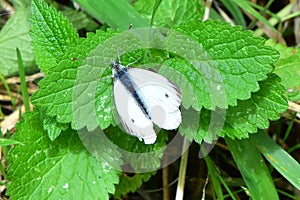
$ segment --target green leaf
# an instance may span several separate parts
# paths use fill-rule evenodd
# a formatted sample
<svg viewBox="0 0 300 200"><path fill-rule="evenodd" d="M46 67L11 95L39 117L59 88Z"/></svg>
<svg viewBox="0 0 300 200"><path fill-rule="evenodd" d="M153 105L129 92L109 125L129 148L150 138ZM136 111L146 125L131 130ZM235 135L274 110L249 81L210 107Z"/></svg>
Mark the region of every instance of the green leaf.
<svg viewBox="0 0 300 200"><path fill-rule="evenodd" d="M299 162L293 158L285 151L272 140L264 131L260 130L257 134L253 135L250 137L250 141L255 144L255 145L258 149L270 163L274 168L292 184L298 189L300 189L300 173L299 175L300 167Z"/></svg>
<svg viewBox="0 0 300 200"><path fill-rule="evenodd" d="M182 57L186 60L185 62L178 59L169 65L176 69L183 74L187 80L191 80L190 84L194 87L194 91L197 98L203 100L198 103L200 109L203 105L207 109L214 109L216 106L222 108L227 108L228 105L233 106L237 105L237 99L244 100L251 98L251 93L259 90L259 86L258 81L266 80L267 74L273 72L273 66L279 55L275 50L264 45L264 38L253 37L251 31L242 31L240 27L233 27L226 23L215 22L209 20L204 22L191 22L177 26L174 30L185 35L180 37L176 32L168 37L167 46L169 51ZM178 69L183 67L182 71Z"/></svg>
<svg viewBox="0 0 300 200"><path fill-rule="evenodd" d="M166 147L166 143L168 138L168 135L166 131L162 131L157 134L157 139L155 143L151 145L147 145L142 142L136 137L130 135L122 131L118 127L114 127L109 129L106 133L107 137L116 145L121 149L122 149L121 153L122 153L125 164L130 164L132 169L136 172L145 172L154 171L161 166L161 158Z"/></svg>
<svg viewBox="0 0 300 200"><path fill-rule="evenodd" d="M69 45L64 55L60 58L61 60L52 73L41 81L39 83L40 90L33 94L32 103L36 106L40 106L46 109L47 115L56 116L57 121L61 123L68 123L72 122L72 128L79 129L87 126L89 130L95 129L98 125L95 112L95 95L98 82L105 69L109 65L102 63L101 59L106 57L108 47L101 49L106 52L99 52L94 56L90 55L98 45L115 34L111 32L104 32L100 31L96 34L88 34L86 39L82 39L73 45ZM88 54L90 58L90 61L84 61ZM71 60L72 57L81 58L77 60ZM100 55L104 55L100 58L96 59L94 58ZM100 80L112 80L108 77ZM111 97L108 98L109 102L111 101ZM116 55L117 51L112 53ZM94 62L91 64L87 62Z"/></svg>
<svg viewBox="0 0 300 200"><path fill-rule="evenodd" d="M114 198L119 199L124 195L130 192L134 192L139 188L140 188L143 183L143 182L147 182L151 177L151 176L155 174L157 172L148 172L150 173L146 173L140 174L142 173L137 173L132 176L128 176L127 174L123 173L120 177L120 182L116 187L116 191L114 195Z"/></svg>
<svg viewBox="0 0 300 200"><path fill-rule="evenodd" d="M195 20L196 21L201 21L204 14L204 7L196 0L174 0L170 1L162 1L159 6L155 14L153 22L154 26L158 27L162 27L171 28L175 25L178 25L182 23Z"/></svg>
<svg viewBox="0 0 300 200"><path fill-rule="evenodd" d="M156 1L150 0L140 0L136 2L135 2L133 6L140 14L141 15L145 18L150 22L152 17L153 12L156 12L154 11L155 7L156 9L158 8L154 6L157 5L155 6L159 5L161 2L161 0L154 0Z"/></svg>
<svg viewBox="0 0 300 200"><path fill-rule="evenodd" d="M16 144L21 144L22 146L22 143L18 141L10 139L0 138L0 146L3 147L1 146L6 146Z"/></svg>
<svg viewBox="0 0 300 200"><path fill-rule="evenodd" d="M191 140L195 139L195 133L197 133L199 128L200 112L195 110L191 108L186 110L186 109L183 108L185 107L181 108L182 121L179 128L179 132L180 134L185 136L189 141L193 141ZM193 99L192 97L191 99Z"/></svg>
<svg viewBox="0 0 300 200"><path fill-rule="evenodd" d="M52 7L47 5L45 1L38 0L34 0L31 5L31 9L30 24L31 28L30 32L33 42L34 51L37 62L40 66L41 70L47 75L49 70L53 70L55 71L54 67L58 64L62 55L64 55L68 45L75 42L78 38L76 31L68 21L62 14L58 12Z"/></svg>
<svg viewBox="0 0 300 200"><path fill-rule="evenodd" d="M22 52L23 59L23 63L26 71L31 71L36 68L34 60L34 55L32 51L31 44L31 40L29 34L29 27L28 23L29 13L29 7L24 6L19 8L16 12L7 22L3 28L0 33L0 48L2 53L0 55L0 73L6 76L10 76L18 72L18 63L16 53L16 47Z"/></svg>
<svg viewBox="0 0 300 200"><path fill-rule="evenodd" d="M53 143L49 140L47 133L43 130L42 123L40 119L40 113L28 113L24 115L25 121L18 124L17 129L18 131L13 138L25 144L24 146L18 145L9 152L8 160L10 164L8 167L7 179L11 181L7 193L11 199L105 199L109 199L109 194L114 194L114 185L119 182L118 172L113 168L104 160L100 161L96 159L86 150L78 136L77 132L70 130L64 131ZM109 154L109 152L102 152L102 158L104 158L104 154Z"/></svg>
<svg viewBox="0 0 300 200"><path fill-rule="evenodd" d="M276 62L274 73L275 73L281 78L281 82L284 87L286 88L288 95L289 99L293 101L298 100L300 99L300 77L299 79L300 73L300 68L299 70L300 62L300 52L299 48L296 48L288 47L282 44L278 44L271 40L267 40L267 45L274 47L280 53L280 57L277 63Z"/></svg>
<svg viewBox="0 0 300 200"><path fill-rule="evenodd" d="M67 17L72 24L74 28L78 29L77 30L85 28L87 30L91 31L96 29L99 25L85 14L84 12L70 9L62 11L63 15Z"/></svg>
<svg viewBox="0 0 300 200"><path fill-rule="evenodd" d="M224 199L224 196L222 192L221 181L218 179L220 178L219 171L218 172L217 168L209 156L210 155L206 155L205 157L204 155L204 159L207 166L210 178L213 185L214 191L215 192L218 199Z"/></svg>
<svg viewBox="0 0 300 200"><path fill-rule="evenodd" d="M233 138L249 138L248 133L257 133L258 128L265 129L269 127L269 120L276 120L280 118L280 113L285 111L288 107L284 88L280 84L280 78L273 74L267 80L260 82L260 90L252 95L251 99L243 101L238 101L237 106L228 108L226 112L226 119L223 111L219 109L214 112L203 109L201 111L199 129L195 136L195 140L200 143L203 140L210 142L215 139L217 135L226 136ZM223 131L220 133L217 131ZM213 127L213 129L209 128Z"/></svg>
<svg viewBox="0 0 300 200"><path fill-rule="evenodd" d="M77 72L77 68L82 65L83 59L88 54L102 41L112 34L103 34L100 31L97 37L92 34L88 34L87 39L78 40L77 36L71 26L63 16L57 13L52 7L49 8L44 2L40 4L36 2L32 4L32 15L31 20L33 43L35 47L38 60L41 65L41 69L48 74L47 72L51 71L47 77L38 83L41 89L33 95L32 102L35 106L39 106L45 108L45 113L51 117L56 116L56 120L60 123L70 123L73 118L72 100L73 96L73 87L76 82ZM90 111L84 108L81 111L89 112ZM37 20L41 18L46 20L45 21ZM82 100L88 100L86 97ZM51 37L47 35L51 33ZM75 60L70 59L75 57ZM61 28L56 28L61 26ZM73 127L75 126L73 122Z"/></svg>
<svg viewBox="0 0 300 200"><path fill-rule="evenodd" d="M226 144L228 145L236 163L250 192L251 198L254 199L275 199L273 200L279 199L274 183L266 165L260 153L252 143L250 139L237 140L233 140L225 137Z"/></svg>
<svg viewBox="0 0 300 200"><path fill-rule="evenodd" d="M99 124L99 125L102 129L106 129L109 125L110 126L113 120L112 109L113 102L112 101L112 87L106 86L112 84L112 79L110 78L106 78L98 83L96 91L96 96L97 102L96 100L95 105L97 109L97 114L96 116L98 120ZM105 77L109 77L111 74L111 69L106 69L103 75Z"/></svg>
<svg viewBox="0 0 300 200"><path fill-rule="evenodd" d="M88 13L100 21L100 22L108 24L111 28L115 29L128 30L130 24L133 24L134 28L147 27L149 26L149 21L145 20L129 3L128 1L124 0L113 1L99 0L95 1L89 0L90 1L82 0L75 0L80 6L82 8Z"/></svg>
<svg viewBox="0 0 300 200"><path fill-rule="evenodd" d="M22 7L30 6L31 2L31 0L14 0L13 3L14 7L16 7L18 9Z"/></svg>
<svg viewBox="0 0 300 200"><path fill-rule="evenodd" d="M198 1L194 0L190 1L191 0L183 0L161 1L157 9L155 6L155 1L144 0L140 0L134 5L137 10L148 19L151 19L154 11L153 25L156 27L160 27L171 28L175 25L186 22L190 21L197 20L201 21L204 13L204 8Z"/></svg>
<svg viewBox="0 0 300 200"><path fill-rule="evenodd" d="M186 109L190 106L199 111L203 107L210 109L217 107L225 108L229 105L233 107L237 105L238 99L245 100L251 98L251 93L259 90L258 81L264 80L273 69L272 65L278 57L277 52L271 48L263 46L264 39L252 37L251 32L243 31L239 28L218 22L206 21L208 22L190 22L176 28L186 35L176 32L171 32L166 39L162 38L155 38L150 43L153 47L164 48L191 61L183 61L176 56L172 59L168 59L160 69L160 73L168 77L182 88L187 88L183 92L183 105ZM95 34L88 34L87 38L81 39L69 45L64 55L60 56L60 61L53 72L39 83L40 90L35 93L32 98L33 105L45 108L48 116L56 116L58 123L67 123L72 122L73 129L80 129L87 126L88 130L93 130L99 126L103 129L114 123L112 109L112 88L111 71L109 67L111 61L116 59L118 50L129 52L150 47L140 42L132 33L133 39L129 39L132 34L124 33L117 34L111 31L105 32L100 31ZM232 133L228 132L232 137L247 137L247 132L255 132L259 118L252 117L257 114L266 117L258 123L258 127L266 127L267 119L275 119L274 114L281 112L282 108L273 107L267 115L254 111L251 115L250 124L244 129L244 121L248 119L248 114L242 118L238 124L240 131ZM249 105L243 105L231 112L235 119L237 110L240 114L241 109L247 109ZM198 136L196 141L200 141L206 134ZM234 129L232 125L229 119L229 129ZM217 136L213 133L208 141ZM194 40L183 40L189 37ZM72 56L79 59L71 60ZM281 99L275 100L282 104ZM160 44L156 41L166 41Z"/></svg>
<svg viewBox="0 0 300 200"><path fill-rule="evenodd" d="M59 136L61 132L67 130L69 128L69 124L65 124L59 123L57 122L55 117L52 117L44 114L44 113L42 114L43 118L42 121L44 130L47 131L48 136L51 141L53 141Z"/></svg>

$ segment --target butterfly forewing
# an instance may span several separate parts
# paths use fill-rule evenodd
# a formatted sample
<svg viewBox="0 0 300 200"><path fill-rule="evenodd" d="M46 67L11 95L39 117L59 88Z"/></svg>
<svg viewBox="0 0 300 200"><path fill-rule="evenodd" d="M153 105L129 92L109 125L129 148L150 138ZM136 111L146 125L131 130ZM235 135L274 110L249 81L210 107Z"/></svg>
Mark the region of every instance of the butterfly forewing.
<svg viewBox="0 0 300 200"><path fill-rule="evenodd" d="M139 138L140 140L143 139L145 144L153 144L156 140L156 134L153 128L153 124L151 120L147 118L141 109L138 105L136 101L126 88L124 86L119 79L115 79L114 84L114 100L117 111L120 117L123 128L129 133Z"/></svg>
<svg viewBox="0 0 300 200"><path fill-rule="evenodd" d="M128 73L136 85L142 98L149 110L151 119L156 125L162 128L169 130L177 128L181 122L181 113L179 109L181 102L181 91L176 85L166 78L157 73L147 70L135 68L129 68Z"/></svg>

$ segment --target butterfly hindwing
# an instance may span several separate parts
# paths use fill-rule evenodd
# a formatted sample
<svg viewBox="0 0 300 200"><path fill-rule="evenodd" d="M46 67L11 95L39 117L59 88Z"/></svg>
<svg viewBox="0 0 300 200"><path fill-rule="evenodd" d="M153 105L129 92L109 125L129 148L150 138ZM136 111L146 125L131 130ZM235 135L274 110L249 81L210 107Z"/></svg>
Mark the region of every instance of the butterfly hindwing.
<svg viewBox="0 0 300 200"><path fill-rule="evenodd" d="M124 129L129 133L139 138L140 140L143 139L145 144L153 144L156 140L156 134L153 128L153 124L151 120L147 118L143 112L138 105L136 101L124 86L119 79L115 79L114 84L114 100L116 108L121 120Z"/></svg>
<svg viewBox="0 0 300 200"><path fill-rule="evenodd" d="M157 73L147 70L136 68L128 68L128 73L134 82L137 86L139 92L150 112L150 116L152 121L158 126L165 129L170 130L177 128L181 122L181 113L179 109L181 102L182 94L181 96L181 91L176 85L166 78Z"/></svg>

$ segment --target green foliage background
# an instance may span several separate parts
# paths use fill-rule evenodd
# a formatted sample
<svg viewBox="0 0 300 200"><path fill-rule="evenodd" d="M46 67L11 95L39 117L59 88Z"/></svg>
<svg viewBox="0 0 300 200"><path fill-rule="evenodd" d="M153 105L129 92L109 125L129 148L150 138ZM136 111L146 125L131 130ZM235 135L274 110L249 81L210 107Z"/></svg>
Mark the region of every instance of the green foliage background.
<svg viewBox="0 0 300 200"><path fill-rule="evenodd" d="M190 38L205 50L211 60L199 59L200 63L213 66L220 74L226 98L225 102L213 101L205 82L213 80L216 87L219 83L217 79L207 76L207 71L203 71L176 55L184 45L186 41L171 37L171 42L178 39L173 46L171 59L167 59L166 52L159 50L139 50L133 54L121 56L122 62L128 63L146 54L139 63L147 64L154 60L161 60L164 65L158 72L169 78L183 89L189 85L190 90L183 90L183 109L192 109L198 112L200 121L197 127L190 127L184 118L179 130L187 138L200 144L204 141L210 142L220 136L224 137L243 176L253 198L269 198L278 199L274 184L260 153L277 158L278 162L272 164L277 170L287 159L291 164L279 172L296 187L300 188L300 177L294 173L300 166L283 151L278 149L274 142L264 138L262 129L269 128L269 120L278 120L281 113L287 109L287 90L298 86L294 73L299 60L298 52L292 54L293 50L259 37L254 37L252 31L245 31L239 26L233 27L226 23L211 20L200 22L205 9L195 1L137 1L133 8L127 1L77 1L88 13L111 28L105 31L99 30L94 33L88 33L85 38L79 37L71 22L79 27L87 27L92 28L97 26L83 12L65 10L64 15L53 7L40 0L33 0L30 6L20 7L15 15L0 32L0 47L8 46L7 41L12 44L5 55L0 55L1 74L10 75L16 72L16 68L7 66L15 65L17 61L14 55L15 47L21 40L25 43L20 49L24 58L25 67L31 68L35 60L46 77L39 82L39 90L31 97L36 111L24 115L24 121L19 123L14 139L26 145L18 145L9 152L7 179L11 181L6 194L12 199L108 199L113 195L118 198L130 191L134 191L156 173L136 174L130 178L120 172L123 155L119 152L100 152L97 158L93 157L83 145L77 134L77 130L86 127L89 131L97 128L93 122L95 116L91 115L88 103L90 98L84 98L79 102L82 106L75 115L81 119L79 124L74 119L73 100L78 70L83 65L82 60L88 58L94 49L128 28L129 23L133 23L135 28L143 27L152 25L171 29ZM77 86L76 90L82 90L86 87L96 88L96 94L92 97L98 100L95 105L100 108L97 117L98 126L105 131L109 139L123 148L133 152L150 152L158 149L155 160L143 160L141 165L159 167L159 161L167 141L168 132L159 133L159 138L156 144L147 146L133 137L116 128L111 105L112 87L111 73L109 66L97 64L90 67L91 72L101 72L101 76L95 73L96 80ZM217 123L210 120L212 113L225 122L220 132L209 130L210 123ZM213 186L225 184L216 172ZM23 19L25 28L15 27L16 21ZM107 164L114 158L119 168L115 168ZM211 171L215 170L212 161L205 159ZM291 100L299 97L298 92L288 96ZM221 114L221 110L226 110L226 118ZM251 169L262 173L250 174ZM264 188L269 188L269 193L262 192ZM258 166L249 165L252 163L262 163ZM224 195L217 191L218 198ZM248 153L252 155L251 160L247 158ZM192 102L190 91L195 97ZM12 25L18 30L11 30ZM30 7L31 15L27 14ZM238 7L232 6L233 11ZM240 24L245 24L241 19Z"/></svg>

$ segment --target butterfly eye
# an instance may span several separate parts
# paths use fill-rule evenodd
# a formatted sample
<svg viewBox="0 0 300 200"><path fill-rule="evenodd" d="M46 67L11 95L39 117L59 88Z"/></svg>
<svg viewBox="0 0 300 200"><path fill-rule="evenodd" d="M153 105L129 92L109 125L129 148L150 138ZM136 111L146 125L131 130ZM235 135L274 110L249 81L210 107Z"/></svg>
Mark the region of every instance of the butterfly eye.
<svg viewBox="0 0 300 200"><path fill-rule="evenodd" d="M134 119L132 119L130 120L134 123L135 122Z"/></svg>
<svg viewBox="0 0 300 200"><path fill-rule="evenodd" d="M168 98L170 96L166 93L165 92L165 97Z"/></svg>

